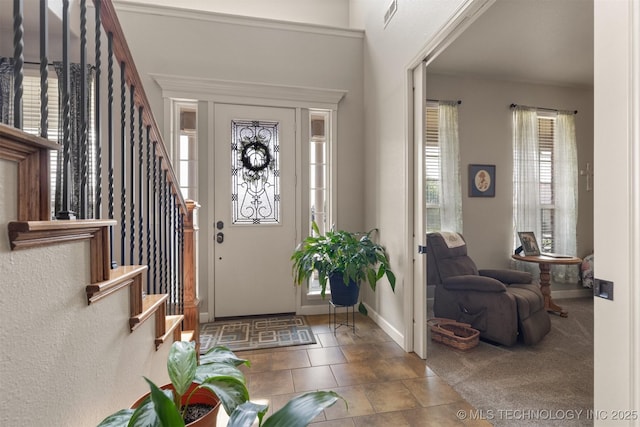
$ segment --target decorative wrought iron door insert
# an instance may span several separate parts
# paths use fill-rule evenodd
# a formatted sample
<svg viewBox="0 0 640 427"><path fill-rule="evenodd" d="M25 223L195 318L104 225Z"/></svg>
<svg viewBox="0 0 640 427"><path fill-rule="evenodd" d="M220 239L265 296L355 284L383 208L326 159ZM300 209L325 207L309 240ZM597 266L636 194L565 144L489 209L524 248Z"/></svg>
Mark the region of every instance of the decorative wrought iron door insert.
<svg viewBox="0 0 640 427"><path fill-rule="evenodd" d="M279 122L268 121L232 120L231 127L232 136L231 159L232 165L231 169L232 179L231 183L232 217L232 224L280 224L279 141Z"/></svg>

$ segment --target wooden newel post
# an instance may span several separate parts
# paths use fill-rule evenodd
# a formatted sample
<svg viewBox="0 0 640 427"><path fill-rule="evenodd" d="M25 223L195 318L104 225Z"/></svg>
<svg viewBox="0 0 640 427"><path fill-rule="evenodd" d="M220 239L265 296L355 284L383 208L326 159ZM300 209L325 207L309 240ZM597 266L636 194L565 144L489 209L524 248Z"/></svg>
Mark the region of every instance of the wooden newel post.
<svg viewBox="0 0 640 427"><path fill-rule="evenodd" d="M200 341L199 336L199 303L197 285L197 237L198 231L197 214L197 210L200 206L197 202L190 200L186 200L187 212L184 223L184 265L183 272L184 294L184 330L193 331L197 354L199 354Z"/></svg>

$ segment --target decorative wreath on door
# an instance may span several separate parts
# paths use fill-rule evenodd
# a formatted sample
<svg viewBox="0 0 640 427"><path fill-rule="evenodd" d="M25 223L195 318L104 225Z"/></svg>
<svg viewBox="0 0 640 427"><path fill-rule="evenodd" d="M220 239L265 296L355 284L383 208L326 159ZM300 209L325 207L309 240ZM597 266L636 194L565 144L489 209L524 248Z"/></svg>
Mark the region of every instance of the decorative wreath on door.
<svg viewBox="0 0 640 427"><path fill-rule="evenodd" d="M245 179L249 178L249 180L258 180L262 172L271 166L272 158L268 145L265 139L256 136L249 138L245 138L242 142L242 148L240 154L241 161L246 173Z"/></svg>

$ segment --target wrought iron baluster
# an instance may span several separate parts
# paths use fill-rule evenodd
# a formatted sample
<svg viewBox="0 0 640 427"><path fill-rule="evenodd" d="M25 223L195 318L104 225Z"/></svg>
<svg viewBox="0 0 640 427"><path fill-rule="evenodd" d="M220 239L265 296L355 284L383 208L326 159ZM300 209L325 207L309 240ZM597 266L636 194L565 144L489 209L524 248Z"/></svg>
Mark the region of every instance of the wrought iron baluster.
<svg viewBox="0 0 640 427"><path fill-rule="evenodd" d="M113 58L113 35L110 31L107 35L108 47L107 45L108 55L108 104L107 108L108 120L108 215L109 219L114 219L114 163L115 159L114 140L113 103L114 99ZM114 269L118 266L115 260L114 248L115 244L113 227L110 227L109 233L110 235L110 246L111 268Z"/></svg>
<svg viewBox="0 0 640 427"><path fill-rule="evenodd" d="M158 237L159 243L159 285L160 293L164 293L166 288L164 277L166 253L164 250L164 227L165 217L163 213L164 207L164 199L165 195L164 186L162 166L162 159L160 159L159 170L159 205L158 209L159 229L159 233Z"/></svg>
<svg viewBox="0 0 640 427"><path fill-rule="evenodd" d="M63 0L62 20L63 30L63 44L62 48L63 64L63 68L62 72L63 76L62 82L63 88L62 92L63 116L63 160L62 183L62 211L58 212L57 219L75 219L75 212L71 211L70 189L71 171L71 160L70 151L71 147L70 110L70 62L69 53L70 35L69 12L69 0Z"/></svg>
<svg viewBox="0 0 640 427"><path fill-rule="evenodd" d="M126 265L126 199L126 120L126 90L125 67L125 63L121 62L121 122L121 189L122 187L121 196L121 265Z"/></svg>
<svg viewBox="0 0 640 427"><path fill-rule="evenodd" d="M185 214L179 214L179 232L180 252L179 250L180 258L180 267L179 269L180 271L178 276L180 293L180 305L179 314L184 314L184 247L185 249L184 240L184 220Z"/></svg>
<svg viewBox="0 0 640 427"><path fill-rule="evenodd" d="M170 300L171 314L175 314L175 298L176 294L175 277L175 236L174 199L175 195L172 194L170 187L168 188L169 194L168 214L169 220L169 226L168 230L169 234L169 243L170 265L169 277L170 289Z"/></svg>
<svg viewBox="0 0 640 427"><path fill-rule="evenodd" d="M139 233L138 248L138 264L143 266L144 252L144 217L143 213L144 211L143 198L144 194L143 187L143 164L144 166L143 157L144 153L143 134L143 108L141 105L138 110L138 125L139 135L138 142L139 140L138 149L139 160L138 183L138 198L139 224L138 229Z"/></svg>
<svg viewBox="0 0 640 427"><path fill-rule="evenodd" d="M165 289L167 293L169 288L170 261L169 254L170 256L169 241L170 232L169 215L169 196L170 198L169 189L169 185L167 169L163 170L163 171L163 181L162 179L165 194L164 197L164 204L163 208L165 220L164 223L165 228L164 231L164 250L167 255L165 260L166 264L164 272L165 276L164 279Z"/></svg>
<svg viewBox="0 0 640 427"><path fill-rule="evenodd" d="M23 26L24 14L24 6L22 0L14 0L13 5L13 27L14 69L14 127L18 129L23 129L23 99L24 59L24 30Z"/></svg>
<svg viewBox="0 0 640 427"><path fill-rule="evenodd" d="M80 91L80 153L78 153L80 158L80 179L78 195L79 211L78 213L80 218L85 219L88 217L88 202L87 191L88 185L87 181L88 175L88 141L87 134L88 130L87 97L87 32L86 5L86 0L80 0L80 74L81 78Z"/></svg>
<svg viewBox="0 0 640 427"><path fill-rule="evenodd" d="M101 69L102 65L101 56L101 1L94 2L95 12L95 95L94 112L95 116L94 121L94 138L96 150L96 167L95 176L96 180L95 197L95 204L94 217L98 219L102 217L102 149L101 126L101 95L100 91L101 85Z"/></svg>
<svg viewBox="0 0 640 427"><path fill-rule="evenodd" d="M48 56L48 0L41 0L40 3L40 90L40 114L41 118L40 123L40 136L45 139L48 138L48 63L49 65Z"/></svg>
<svg viewBox="0 0 640 427"><path fill-rule="evenodd" d="M180 269L179 265L180 253L180 244L178 230L179 218L177 200L177 194L173 194L173 205L172 209L173 215L173 228L172 233L174 237L174 267L173 280L175 289L174 308L174 314L180 314L180 300L181 290L179 284L179 273Z"/></svg>
<svg viewBox="0 0 640 427"><path fill-rule="evenodd" d="M156 152L157 141L153 141L153 196L152 200L153 206L153 293L157 294L158 272L158 231L158 221L159 217L157 209L159 205L158 200L159 196L158 191L158 181L159 177L158 168L158 164L159 160Z"/></svg>
<svg viewBox="0 0 640 427"><path fill-rule="evenodd" d="M152 266L151 249L152 242L151 235L151 226L150 226L152 218L151 211L151 197L152 199L150 179L151 181L151 148L150 133L151 127L147 125L146 130L146 221L147 251L146 255L147 259L147 293L151 293L151 270Z"/></svg>
<svg viewBox="0 0 640 427"><path fill-rule="evenodd" d="M135 95L135 89L134 85L130 85L130 143L130 162L129 166L130 176L130 222L131 226L130 231L130 263L132 266L135 262L134 257L135 249L136 231L135 194L135 103L134 99Z"/></svg>

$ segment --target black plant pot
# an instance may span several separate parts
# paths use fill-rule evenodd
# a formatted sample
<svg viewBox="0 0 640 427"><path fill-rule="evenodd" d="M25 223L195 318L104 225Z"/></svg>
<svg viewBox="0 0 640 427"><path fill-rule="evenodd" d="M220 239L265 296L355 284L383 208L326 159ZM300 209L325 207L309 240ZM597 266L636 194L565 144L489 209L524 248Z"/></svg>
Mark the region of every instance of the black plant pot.
<svg viewBox="0 0 640 427"><path fill-rule="evenodd" d="M331 295L331 301L334 305L341 306L353 306L358 302L359 294L359 285L352 280L347 284L344 283L343 275L340 273L333 273L329 275L329 280Z"/></svg>

